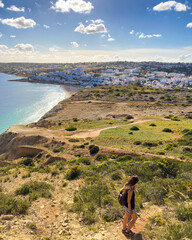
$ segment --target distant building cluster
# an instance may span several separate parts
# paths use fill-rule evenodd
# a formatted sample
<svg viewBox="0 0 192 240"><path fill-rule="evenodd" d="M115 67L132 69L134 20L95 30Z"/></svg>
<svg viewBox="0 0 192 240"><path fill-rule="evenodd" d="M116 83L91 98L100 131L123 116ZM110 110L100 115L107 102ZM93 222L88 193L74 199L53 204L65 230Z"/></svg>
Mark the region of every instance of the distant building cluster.
<svg viewBox="0 0 192 240"><path fill-rule="evenodd" d="M100 73L93 73L85 74L83 68L79 67L68 71L60 71L52 73L41 73L38 75L32 75L29 77L29 81L47 82L63 84L67 84L77 86L82 86L86 88L97 86L101 86L124 85L128 85L131 83L139 83L143 85L148 87L167 88L192 88L192 76L186 78L184 73L169 73L162 71L147 71L143 72L143 71L137 68L128 69L124 69L124 71L120 71L117 69L108 69L104 71L106 72Z"/></svg>
<svg viewBox="0 0 192 240"><path fill-rule="evenodd" d="M96 86L128 85L131 83L135 83L150 87L163 88L192 88L192 63L173 63L151 62L128 62L123 62L87 63L55 63L51 64L45 63L0 63L0 72L3 72L25 77L31 82L39 82L46 83L63 84L77 86L81 86L85 88L88 88Z"/></svg>

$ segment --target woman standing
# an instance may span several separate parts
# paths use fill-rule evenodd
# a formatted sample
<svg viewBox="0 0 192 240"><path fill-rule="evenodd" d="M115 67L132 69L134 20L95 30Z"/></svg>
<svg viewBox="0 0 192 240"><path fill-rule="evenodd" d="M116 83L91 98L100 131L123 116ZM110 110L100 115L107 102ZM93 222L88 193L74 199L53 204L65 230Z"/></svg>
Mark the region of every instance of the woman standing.
<svg viewBox="0 0 192 240"><path fill-rule="evenodd" d="M136 184L138 183L139 179L137 176L132 176L125 184L123 188L123 193L125 193L127 194L125 208L125 213L123 223L123 227L122 231L125 235L126 234L134 235L135 233L131 231L131 230L135 223L137 219L137 216L135 206L135 194ZM131 215L131 220L128 225L127 227L127 224L128 220Z"/></svg>

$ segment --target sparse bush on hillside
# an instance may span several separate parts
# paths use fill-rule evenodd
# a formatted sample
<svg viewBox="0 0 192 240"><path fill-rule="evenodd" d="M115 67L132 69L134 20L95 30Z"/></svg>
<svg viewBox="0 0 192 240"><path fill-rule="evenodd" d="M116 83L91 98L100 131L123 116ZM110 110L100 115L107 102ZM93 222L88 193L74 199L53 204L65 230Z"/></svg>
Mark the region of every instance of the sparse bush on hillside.
<svg viewBox="0 0 192 240"><path fill-rule="evenodd" d="M161 151L157 151L156 154L161 155L165 155L165 152Z"/></svg>
<svg viewBox="0 0 192 240"><path fill-rule="evenodd" d="M136 126L133 126L129 129L133 131L138 131L140 129Z"/></svg>
<svg viewBox="0 0 192 240"><path fill-rule="evenodd" d="M100 162L104 161L107 161L108 158L107 157L105 154L98 154L95 159L97 161L102 161Z"/></svg>
<svg viewBox="0 0 192 240"><path fill-rule="evenodd" d="M147 142L143 143L143 146L148 147L154 147L158 146L158 144L153 142Z"/></svg>
<svg viewBox="0 0 192 240"><path fill-rule="evenodd" d="M170 143L166 145L164 149L165 150L172 150L173 148L173 143Z"/></svg>
<svg viewBox="0 0 192 240"><path fill-rule="evenodd" d="M67 141L72 142L80 142L80 140L78 139L70 139Z"/></svg>
<svg viewBox="0 0 192 240"><path fill-rule="evenodd" d="M22 164L26 166L34 166L35 165L32 158L27 158L23 160L22 159L21 164Z"/></svg>
<svg viewBox="0 0 192 240"><path fill-rule="evenodd" d="M24 200L18 200L13 197L14 196L8 195L7 195L0 193L0 215L5 214L11 214L16 215L23 214L27 214L27 211L30 205L28 201Z"/></svg>
<svg viewBox="0 0 192 240"><path fill-rule="evenodd" d="M111 174L112 181L113 179L114 181L117 180L121 180L122 178L122 173L119 171L117 171Z"/></svg>
<svg viewBox="0 0 192 240"><path fill-rule="evenodd" d="M166 132L174 132L169 128L165 128L161 131Z"/></svg>
<svg viewBox="0 0 192 240"><path fill-rule="evenodd" d="M136 141L132 144L137 145L141 145L141 141Z"/></svg>
<svg viewBox="0 0 192 240"><path fill-rule="evenodd" d="M125 119L129 120L127 119L132 119L135 118L131 115L127 115Z"/></svg>
<svg viewBox="0 0 192 240"><path fill-rule="evenodd" d="M99 147L95 145L90 145L89 148L90 154L93 155L97 154L99 151Z"/></svg>
<svg viewBox="0 0 192 240"><path fill-rule="evenodd" d="M179 205L176 209L176 215L178 219L178 220L183 221L191 221L192 219L192 206L188 205L188 206L183 204L181 205Z"/></svg>
<svg viewBox="0 0 192 240"><path fill-rule="evenodd" d="M63 151L64 149L64 147L60 147L58 148L54 148L53 151L54 153L58 153Z"/></svg>
<svg viewBox="0 0 192 240"><path fill-rule="evenodd" d="M180 121L180 119L176 116L175 116L170 119L173 121Z"/></svg>
<svg viewBox="0 0 192 240"><path fill-rule="evenodd" d="M29 199L33 201L40 197L47 198L51 198L52 196L49 190L53 190L53 187L49 184L45 182L30 181L30 182L23 184L20 188L16 190L15 194L18 195L22 195L24 196L29 195Z"/></svg>
<svg viewBox="0 0 192 240"><path fill-rule="evenodd" d="M152 123L148 126L151 126L156 127L157 125L153 123Z"/></svg>
<svg viewBox="0 0 192 240"><path fill-rule="evenodd" d="M120 157L116 160L119 162L121 162L130 161L132 158L132 156L128 155L125 155Z"/></svg>
<svg viewBox="0 0 192 240"><path fill-rule="evenodd" d="M76 127L70 126L64 129L67 131L76 131L78 129Z"/></svg>
<svg viewBox="0 0 192 240"><path fill-rule="evenodd" d="M67 172L66 175L66 179L69 180L73 180L79 177L81 173L80 167L77 165L72 166Z"/></svg>

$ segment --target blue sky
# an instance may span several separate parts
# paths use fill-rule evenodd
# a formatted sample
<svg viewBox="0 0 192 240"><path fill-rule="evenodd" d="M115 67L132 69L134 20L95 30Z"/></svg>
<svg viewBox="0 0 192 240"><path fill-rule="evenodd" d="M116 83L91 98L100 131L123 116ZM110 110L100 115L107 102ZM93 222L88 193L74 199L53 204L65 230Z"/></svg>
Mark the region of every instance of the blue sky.
<svg viewBox="0 0 192 240"><path fill-rule="evenodd" d="M151 60L162 61L181 61L192 62L192 4L188 1L132 0L54 0L38 0L34 1L28 0L0 0L0 61L47 62L68 62L91 61L114 61L118 60L137 61L147 61Z"/></svg>

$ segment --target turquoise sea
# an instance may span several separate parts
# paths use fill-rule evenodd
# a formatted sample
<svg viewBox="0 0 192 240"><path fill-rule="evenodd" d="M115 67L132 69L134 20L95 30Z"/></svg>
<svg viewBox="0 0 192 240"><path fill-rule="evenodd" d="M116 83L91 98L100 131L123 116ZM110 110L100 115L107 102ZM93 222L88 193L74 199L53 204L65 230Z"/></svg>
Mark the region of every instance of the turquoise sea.
<svg viewBox="0 0 192 240"><path fill-rule="evenodd" d="M0 73L0 134L9 128L10 126L18 124L26 124L37 121L47 112L50 110L62 100L66 98L66 92L62 87L58 85L45 84L22 82L11 82L7 80L19 79L20 78L15 76L2 73Z"/></svg>

